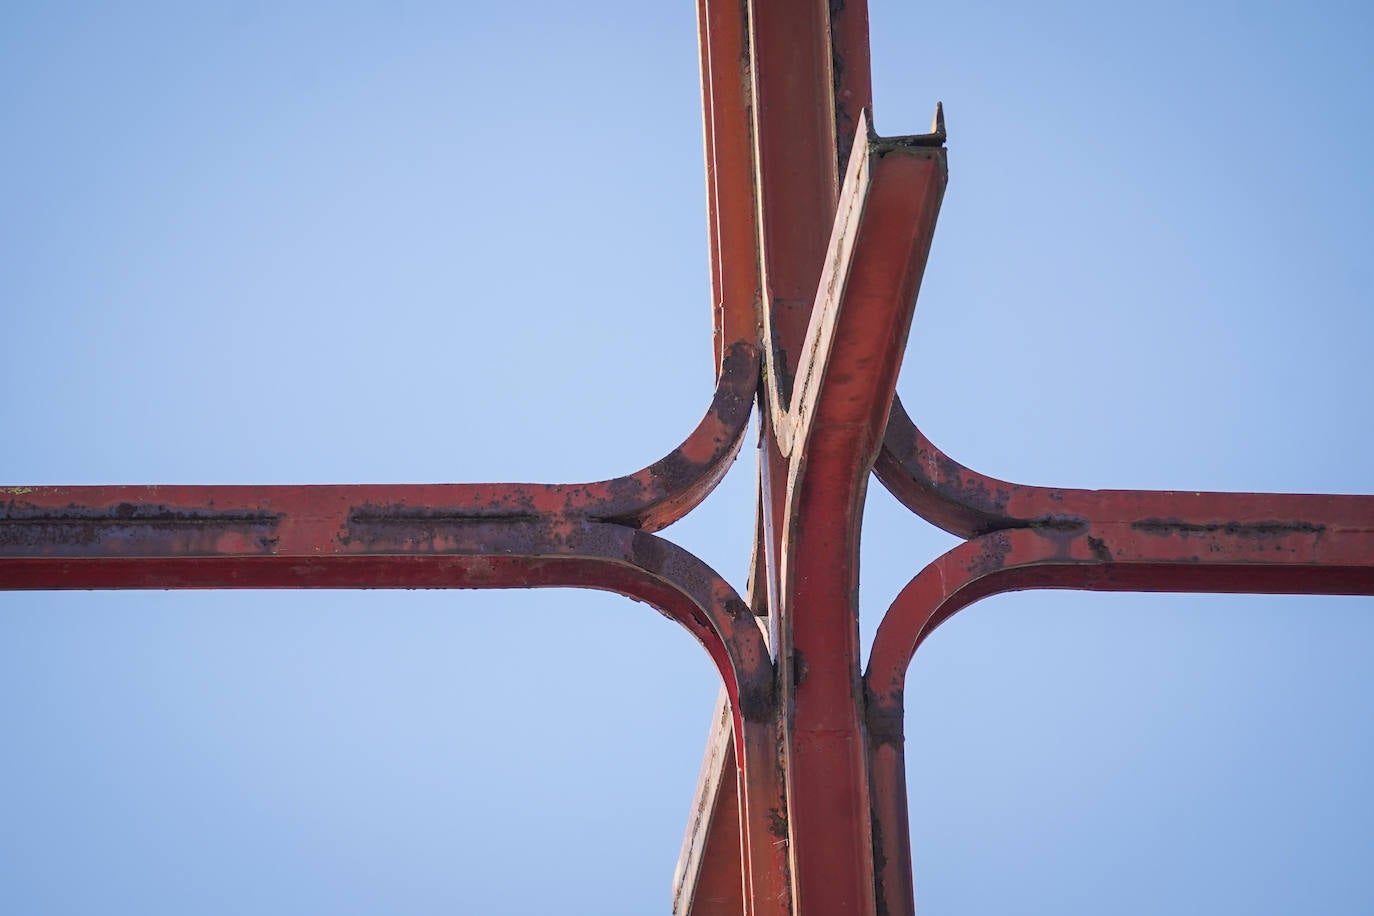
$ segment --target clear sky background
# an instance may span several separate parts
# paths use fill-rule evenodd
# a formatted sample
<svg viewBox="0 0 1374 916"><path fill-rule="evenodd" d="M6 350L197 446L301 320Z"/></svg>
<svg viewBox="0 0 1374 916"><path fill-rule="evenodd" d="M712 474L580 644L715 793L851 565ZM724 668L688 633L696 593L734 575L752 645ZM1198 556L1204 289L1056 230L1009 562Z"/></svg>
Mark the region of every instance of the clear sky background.
<svg viewBox="0 0 1374 916"><path fill-rule="evenodd" d="M695 21L691 3L580 3L8 4L0 14L0 484L579 481L629 473L675 447L708 404L711 363ZM1368 161L1374 112L1374 13L1359 3L925 3L872 0L876 122L881 133L923 132L938 98L949 114L951 180L899 388L912 415L950 455L984 472L1037 485L1373 492L1374 178ZM596 592L368 592L0 594L0 913L664 913L717 684L701 648L646 606ZM918 906L924 914L1368 913L1374 910L1374 599L1022 594L991 599L958 616L923 647L910 676L908 743ZM876 483L868 499L862 602L865 640L898 588L954 541L901 509ZM751 537L754 461L751 447L701 510L667 532L743 589Z"/></svg>

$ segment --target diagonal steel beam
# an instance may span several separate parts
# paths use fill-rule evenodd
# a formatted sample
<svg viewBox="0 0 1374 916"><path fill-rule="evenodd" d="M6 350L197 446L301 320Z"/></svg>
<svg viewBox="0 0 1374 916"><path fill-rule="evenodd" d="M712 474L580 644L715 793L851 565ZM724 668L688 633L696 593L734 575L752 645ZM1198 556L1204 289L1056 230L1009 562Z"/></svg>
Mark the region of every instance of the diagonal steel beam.
<svg viewBox="0 0 1374 916"><path fill-rule="evenodd" d="M735 764L732 719L728 698L722 691L713 715L701 772L683 847L675 870L673 886L673 912L701 916L737 916L745 911L744 854L740 839L739 769Z"/></svg>
<svg viewBox="0 0 1374 916"><path fill-rule="evenodd" d="M861 114L857 152L851 158L817 290L790 409L776 418L778 451L789 463L783 551L779 658L787 704L785 722L789 830L795 903L800 912L862 912L871 908L872 892L868 800L858 683L857 609L855 605L859 510L867 476L880 439L946 179L942 133L884 140L874 135ZM704 848L708 839L689 835L688 850ZM703 785L723 785L723 774L712 771Z"/></svg>
<svg viewBox="0 0 1374 916"><path fill-rule="evenodd" d="M790 408L781 425L780 446L789 463L780 577L780 641L776 644L783 693L789 818L797 911L807 913L874 913L873 867L857 622L859 524L866 481L882 435L946 181L945 155L939 135L878 139L862 117L839 203Z"/></svg>

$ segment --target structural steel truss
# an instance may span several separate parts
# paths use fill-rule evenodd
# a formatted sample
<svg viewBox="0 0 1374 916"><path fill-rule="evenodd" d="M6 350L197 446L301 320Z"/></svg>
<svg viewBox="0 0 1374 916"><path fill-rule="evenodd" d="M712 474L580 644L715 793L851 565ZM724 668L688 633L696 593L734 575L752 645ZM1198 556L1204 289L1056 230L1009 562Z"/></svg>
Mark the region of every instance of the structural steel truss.
<svg viewBox="0 0 1374 916"><path fill-rule="evenodd" d="M946 181L942 115L927 134L882 139L871 129L867 14L864 0L699 0L699 12L717 385L707 414L676 450L639 473L594 483L311 486L8 487L0 490L0 586L11 589L217 588L446 588L583 587L612 590L650 604L682 625L705 647L724 681L723 700L675 881L674 911L695 914L900 914L914 911L903 751L903 684L913 653L936 626L982 596L1032 587L1125 591L1374 594L1374 497L1054 489L1006 483L961 466L923 436L894 396L895 383ZM866 670L861 673L857 623L859 517L870 471L916 514L966 540L915 575L881 622ZM723 476L739 448L756 403L762 440L756 548L746 600L694 555L654 534L692 510Z"/></svg>

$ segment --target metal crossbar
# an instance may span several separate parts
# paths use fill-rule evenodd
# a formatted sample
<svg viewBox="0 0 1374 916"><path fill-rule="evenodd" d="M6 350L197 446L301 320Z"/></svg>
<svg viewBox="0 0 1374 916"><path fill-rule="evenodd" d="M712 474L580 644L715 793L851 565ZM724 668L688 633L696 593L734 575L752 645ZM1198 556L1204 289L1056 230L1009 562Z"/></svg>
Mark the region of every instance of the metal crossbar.
<svg viewBox="0 0 1374 916"><path fill-rule="evenodd" d="M12 487L0 490L0 586L12 589L170 588L587 587L616 591L653 605L685 628L708 652L725 688L675 883L676 913L893 914L914 912L903 737L904 681L913 654L936 626L981 597L1021 589L1054 588L1118 591L1374 594L1374 497L1059 489L1007 483L962 466L923 436L893 394L947 179L942 114L925 134L881 138L872 129L866 5L747 0L699 0L717 384L703 420L672 453L634 475L582 484L296 486ZM913 512L963 540L912 578L884 617L864 670L857 633L859 512L870 472ZM739 449L756 406L762 436L755 563L743 597L695 556L655 533L691 512L719 482Z"/></svg>

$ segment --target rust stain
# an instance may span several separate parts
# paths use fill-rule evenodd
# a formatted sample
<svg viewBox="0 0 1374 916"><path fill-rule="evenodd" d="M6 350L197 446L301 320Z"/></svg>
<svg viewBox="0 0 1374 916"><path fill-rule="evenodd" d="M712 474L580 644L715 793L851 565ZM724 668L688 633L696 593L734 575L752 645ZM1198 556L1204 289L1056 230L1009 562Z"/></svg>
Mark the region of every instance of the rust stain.
<svg viewBox="0 0 1374 916"><path fill-rule="evenodd" d="M1327 530L1325 525L1302 521L1291 521L1279 520L1247 523L1237 522L1195 523L1176 519L1147 518L1132 523L1132 528L1146 534L1162 536L1202 537L1219 534L1243 538L1263 539L1284 537L1290 535L1321 535Z"/></svg>
<svg viewBox="0 0 1374 916"><path fill-rule="evenodd" d="M1104 562L1110 562L1113 557L1111 552L1104 540L1093 536L1088 536L1087 541L1090 551L1095 559Z"/></svg>
<svg viewBox="0 0 1374 916"><path fill-rule="evenodd" d="M162 549L201 550L216 552L223 536L248 534L260 537L277 528L282 518L282 514L262 511L220 511L209 509L186 509L157 504L120 503L112 507L93 508L74 506L59 509L12 502L0 509L0 546L8 548L41 548L44 553L63 553L74 548L95 549L135 544L157 545Z"/></svg>
<svg viewBox="0 0 1374 916"><path fill-rule="evenodd" d="M975 578L980 578L1002 569L1011 550L1010 537L1004 532L996 532L981 537L982 548L979 554L969 563L969 574Z"/></svg>

